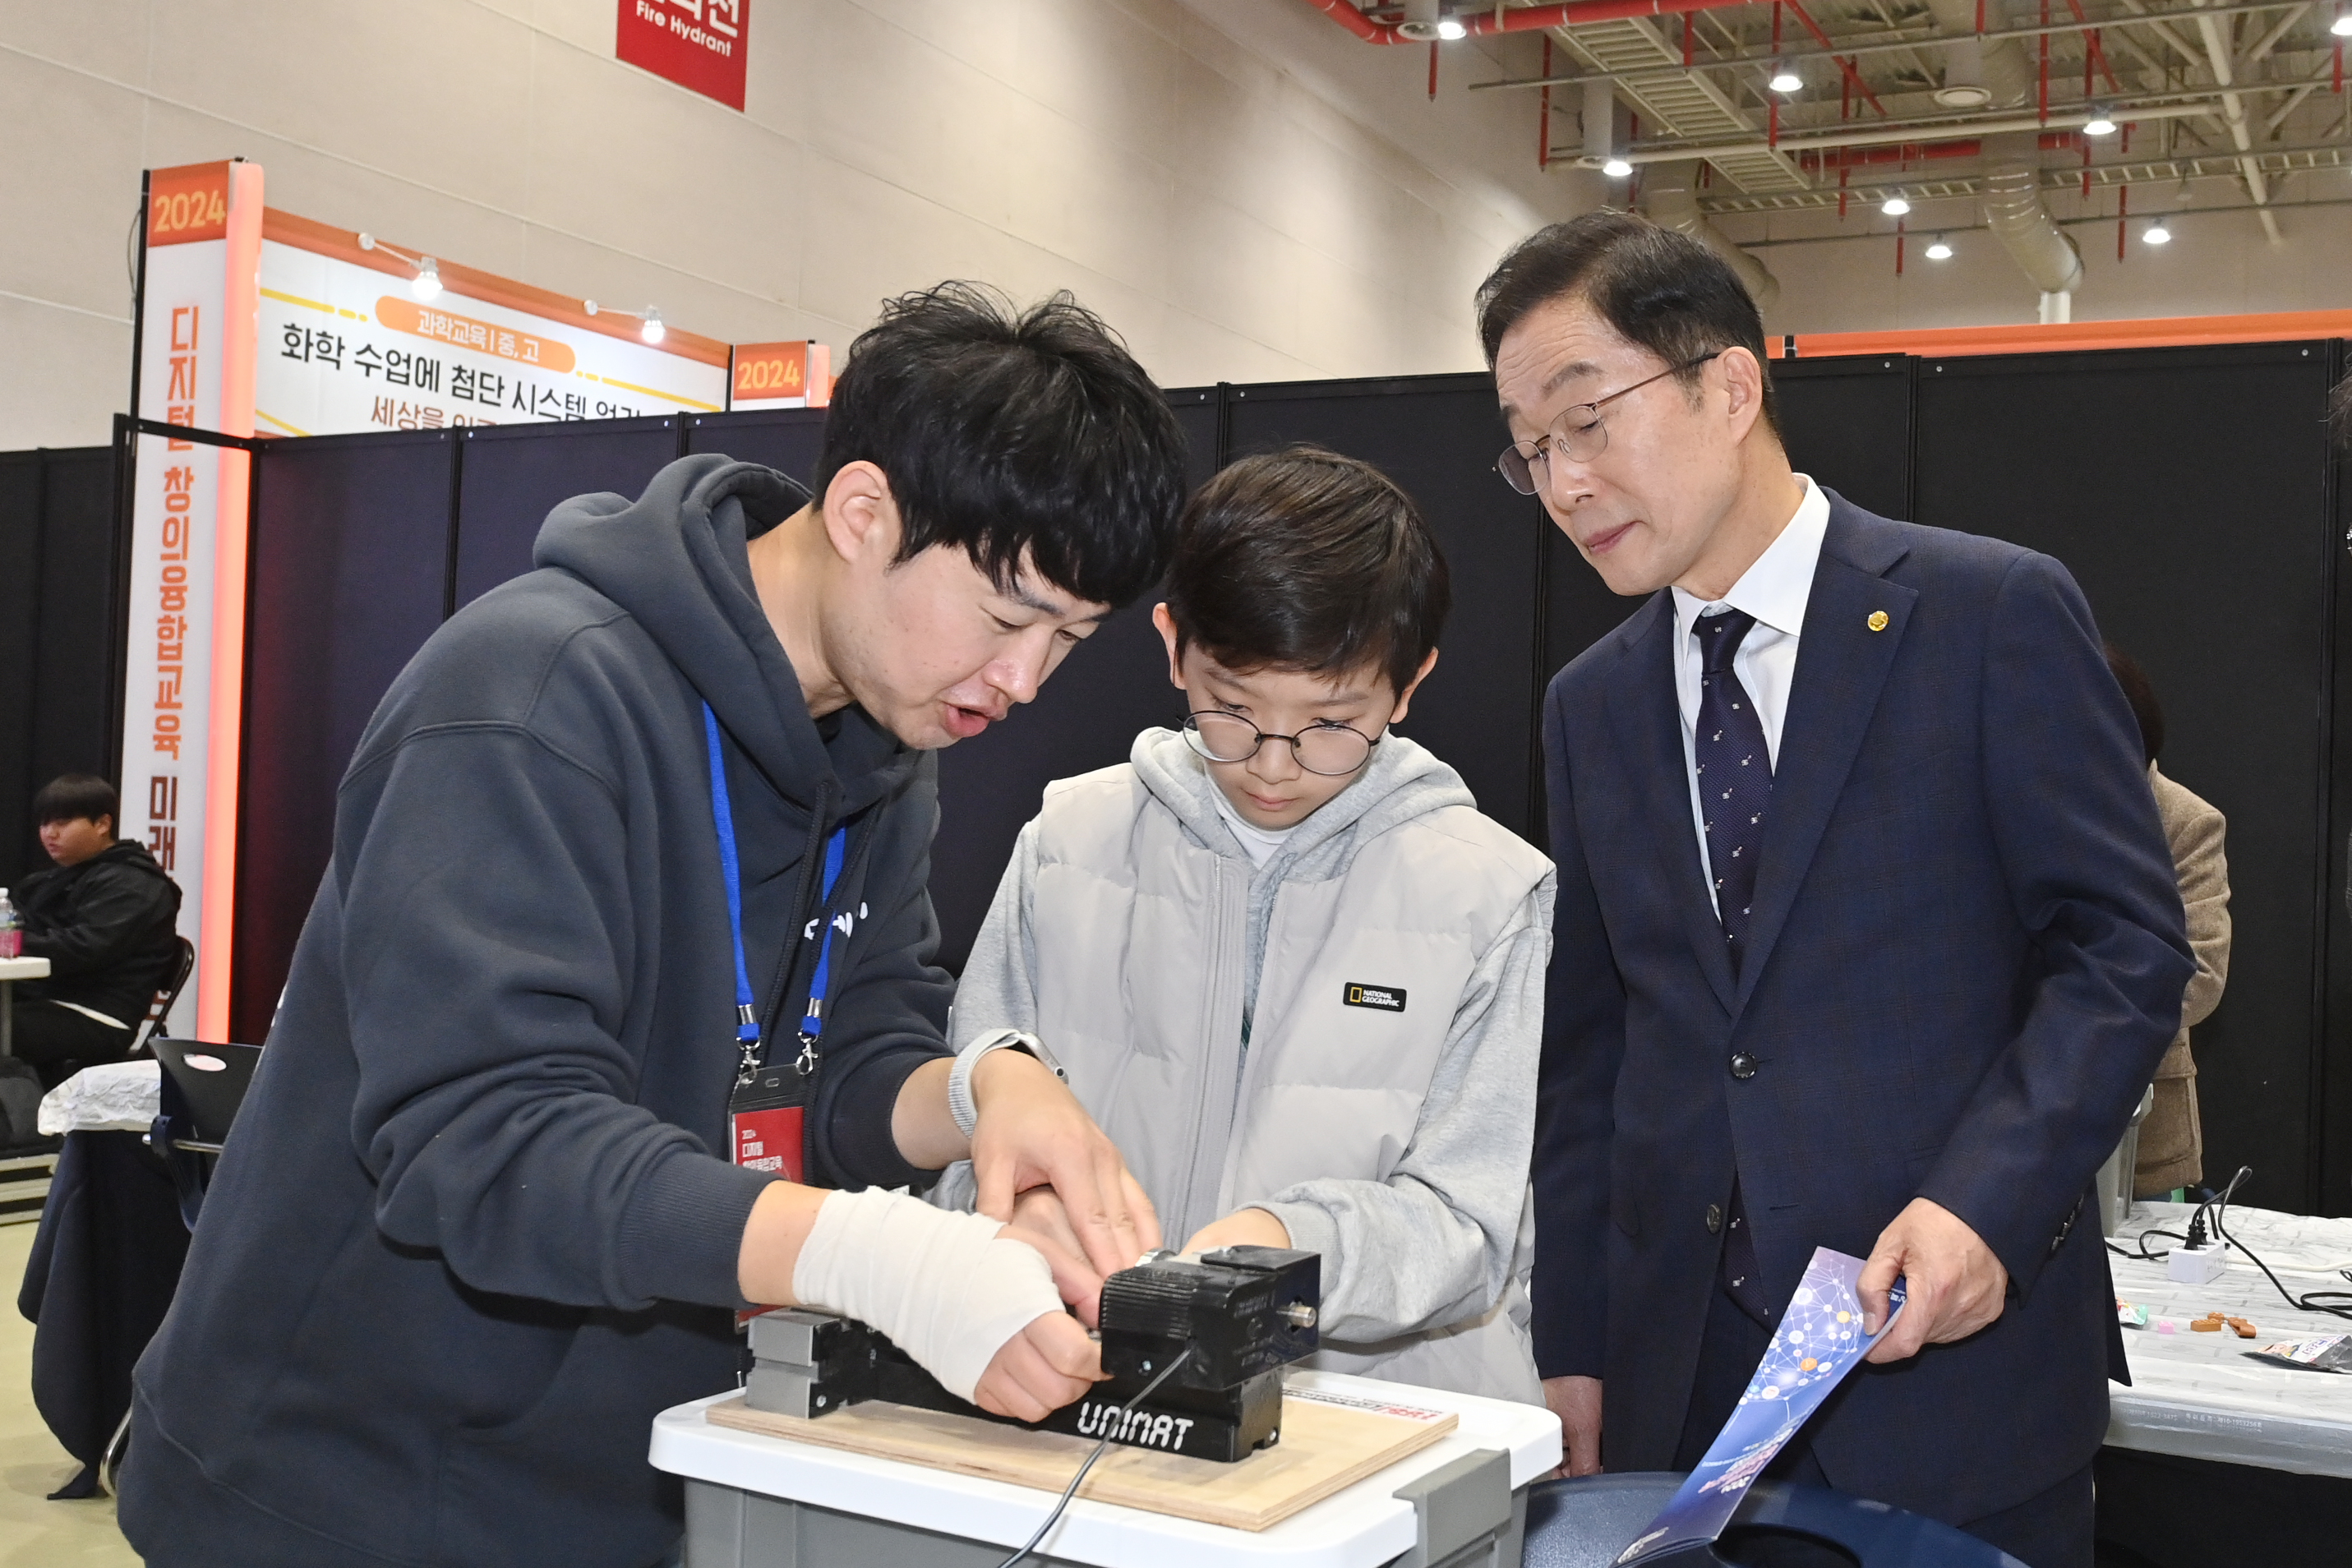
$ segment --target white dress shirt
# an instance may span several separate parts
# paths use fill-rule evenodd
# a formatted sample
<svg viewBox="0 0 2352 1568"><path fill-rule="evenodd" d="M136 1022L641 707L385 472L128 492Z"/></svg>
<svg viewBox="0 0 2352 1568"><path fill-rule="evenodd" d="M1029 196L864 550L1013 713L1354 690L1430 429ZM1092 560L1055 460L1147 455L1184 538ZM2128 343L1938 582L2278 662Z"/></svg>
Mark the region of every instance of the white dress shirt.
<svg viewBox="0 0 2352 1568"><path fill-rule="evenodd" d="M1733 672L1755 705L1776 773L1780 740L1795 670L1799 640L1829 516L1828 498L1808 476L1799 475L1805 492L1790 522L1720 601L1703 602L1679 586L1672 587L1677 656L1675 668L1686 774L1704 880L1713 902L1714 878L1708 858L1695 755L1695 729L1701 699L1704 658L1692 629L1700 616L1735 608L1756 618L1733 659Z"/></svg>

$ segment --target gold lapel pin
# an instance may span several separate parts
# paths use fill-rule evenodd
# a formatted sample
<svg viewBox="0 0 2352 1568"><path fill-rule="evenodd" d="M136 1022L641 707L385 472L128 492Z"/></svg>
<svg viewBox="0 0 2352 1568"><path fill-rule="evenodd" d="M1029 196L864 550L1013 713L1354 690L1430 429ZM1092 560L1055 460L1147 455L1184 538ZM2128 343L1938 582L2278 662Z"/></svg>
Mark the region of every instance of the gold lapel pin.
<svg viewBox="0 0 2352 1568"><path fill-rule="evenodd" d="M1885 631L1889 624L1889 617L1884 610L1871 612L1865 622L1869 629L1874 632Z"/></svg>

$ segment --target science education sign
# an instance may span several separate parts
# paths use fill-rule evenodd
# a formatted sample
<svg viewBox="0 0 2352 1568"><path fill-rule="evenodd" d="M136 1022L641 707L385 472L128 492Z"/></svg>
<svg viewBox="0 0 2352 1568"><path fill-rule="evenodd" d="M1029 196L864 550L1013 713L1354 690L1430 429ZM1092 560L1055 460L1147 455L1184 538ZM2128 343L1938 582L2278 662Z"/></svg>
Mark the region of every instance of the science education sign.
<svg viewBox="0 0 2352 1568"><path fill-rule="evenodd" d="M144 433L137 437L125 659L121 833L142 841L184 891L178 926L198 952L194 998L185 994L168 1026L173 1033L227 1039L227 942L205 939L228 929L239 759L234 746L210 747L207 737L240 733L243 680L213 676L215 670L243 673L249 454L236 448ZM226 162L153 171L148 181L135 411L141 419L247 437L253 430L257 260L263 216L263 171L251 163Z"/></svg>
<svg viewBox="0 0 2352 1568"><path fill-rule="evenodd" d="M617 0L617 58L740 111L744 107L746 51L751 0Z"/></svg>
<svg viewBox="0 0 2352 1568"><path fill-rule="evenodd" d="M141 420L191 428L191 437L142 433L136 437L123 710L121 831L143 842L184 891L178 929L196 949L195 974L168 1026L180 1036L227 1039L243 715L250 452L204 437L289 436L723 412L735 366L730 345L672 328L646 342L646 321L451 263L437 265L440 289L418 298L419 258L264 205L261 167L233 161L150 172L142 268L136 406Z"/></svg>
<svg viewBox="0 0 2352 1568"><path fill-rule="evenodd" d="M728 345L672 329L658 346L641 342L637 319L613 311L590 317L582 302L445 261L437 264L442 289L429 301L415 299L410 287L418 271L395 247L361 247L359 234L274 211L268 214L260 252L259 342L253 405L263 434L287 436L720 412L727 405L730 363Z"/></svg>

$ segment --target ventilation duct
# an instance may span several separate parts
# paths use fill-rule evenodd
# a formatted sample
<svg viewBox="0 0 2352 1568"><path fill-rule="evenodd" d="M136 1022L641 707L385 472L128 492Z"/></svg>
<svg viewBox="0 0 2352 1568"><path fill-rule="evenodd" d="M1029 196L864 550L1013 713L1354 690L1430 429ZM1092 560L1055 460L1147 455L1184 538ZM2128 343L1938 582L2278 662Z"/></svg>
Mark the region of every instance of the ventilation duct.
<svg viewBox="0 0 2352 1568"><path fill-rule="evenodd" d="M1938 105L1948 109L2010 108L2024 103L2034 89L2036 76L2020 39L1981 40L1978 36L1979 0L1928 0L1939 34L1951 40L1944 47L1944 84L1933 94ZM1985 0L1985 26L1997 29L2001 24L2000 0Z"/></svg>
<svg viewBox="0 0 2352 1568"><path fill-rule="evenodd" d="M2058 226L2042 201L2039 182L2038 137L2029 132L1985 139L1986 171L1983 179L1983 203L1988 226L2042 295L2041 319L2046 321L2069 320L2071 294L2083 284L2084 268L2077 247Z"/></svg>
<svg viewBox="0 0 2352 1568"><path fill-rule="evenodd" d="M1727 239L1700 209L1697 197L1697 159L1649 163L1643 172L1640 204L1645 216L1661 226L1697 238L1728 262L1761 311L1771 310L1780 290L1777 280L1759 260Z"/></svg>

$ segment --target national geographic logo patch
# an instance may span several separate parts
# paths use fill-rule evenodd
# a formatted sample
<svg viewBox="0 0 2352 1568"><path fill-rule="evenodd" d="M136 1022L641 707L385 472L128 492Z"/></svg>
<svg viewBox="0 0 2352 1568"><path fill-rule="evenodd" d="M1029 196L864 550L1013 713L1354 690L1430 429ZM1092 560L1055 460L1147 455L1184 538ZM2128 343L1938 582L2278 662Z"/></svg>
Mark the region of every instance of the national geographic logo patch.
<svg viewBox="0 0 2352 1568"><path fill-rule="evenodd" d="M1402 1014L1406 1008L1407 992L1402 988L1358 983L1346 983L1343 994L1343 1005L1370 1008Z"/></svg>

